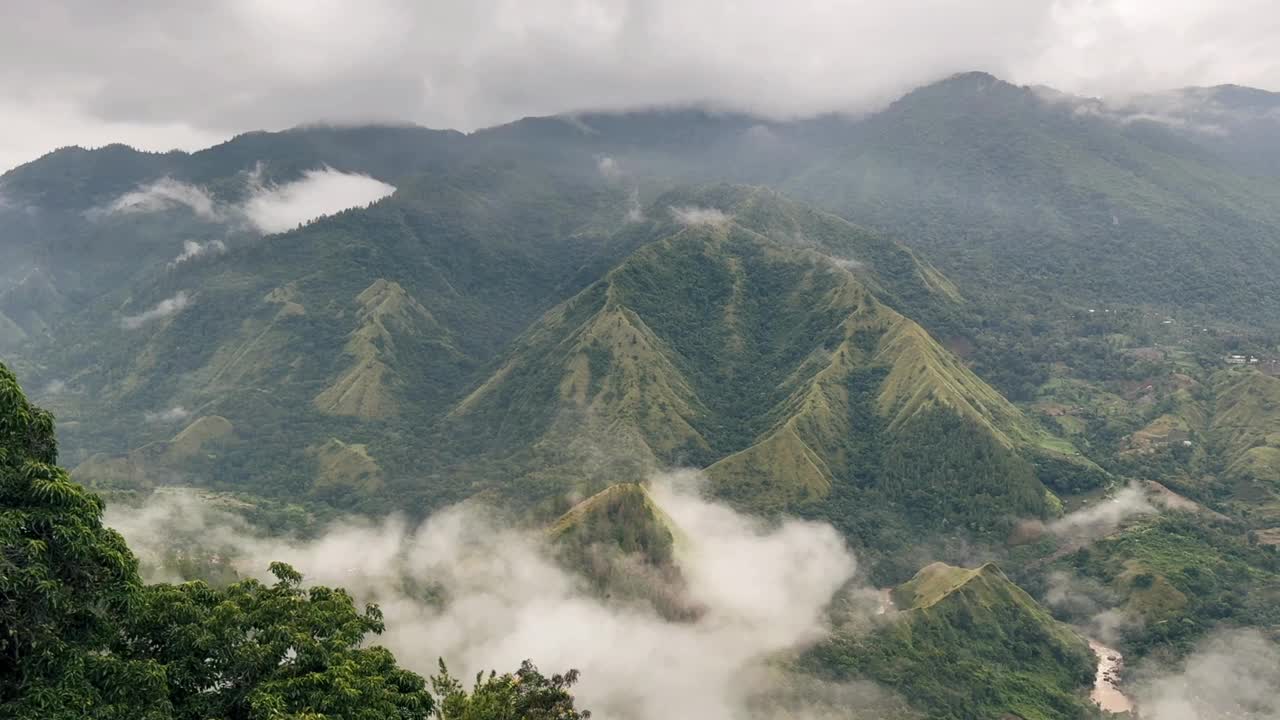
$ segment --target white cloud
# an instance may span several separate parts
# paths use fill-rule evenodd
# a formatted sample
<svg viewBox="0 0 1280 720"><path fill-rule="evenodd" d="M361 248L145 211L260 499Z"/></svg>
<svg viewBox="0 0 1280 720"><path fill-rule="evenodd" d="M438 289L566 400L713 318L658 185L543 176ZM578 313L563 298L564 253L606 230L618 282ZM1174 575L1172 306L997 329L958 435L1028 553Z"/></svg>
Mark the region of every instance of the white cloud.
<svg viewBox="0 0 1280 720"><path fill-rule="evenodd" d="M365 206L394 192L395 187L365 175L341 172L328 167L305 171L300 179L282 184L264 185L259 181L263 171L260 163L243 176L249 187L248 197L238 205L219 203L205 189L166 177L124 194L106 207L92 210L91 214L159 212L176 206L184 206L206 220L245 225L263 233L283 232L321 217L355 207ZM185 240L183 250L170 264L171 268L205 254L224 252L227 248L220 239L202 243Z"/></svg>
<svg viewBox="0 0 1280 720"><path fill-rule="evenodd" d="M636 223L641 222L645 219L640 201L638 188L633 188L628 196L627 211L624 218L625 222L630 223Z"/></svg>
<svg viewBox="0 0 1280 720"><path fill-rule="evenodd" d="M832 256L827 256L829 261L834 265L839 268L850 271L858 270L864 267L864 263L858 260L850 258L844 258Z"/></svg>
<svg viewBox="0 0 1280 720"><path fill-rule="evenodd" d="M145 213L162 211L178 206L186 207L199 217L213 221L220 220L221 216L212 197L202 188L167 177L164 177L119 197L104 210L107 214Z"/></svg>
<svg viewBox="0 0 1280 720"><path fill-rule="evenodd" d="M1176 671L1160 675L1139 685L1135 691L1140 716L1165 720L1216 720L1227 718L1274 720L1280 717L1280 646L1254 630L1221 631L1203 641Z"/></svg>
<svg viewBox="0 0 1280 720"><path fill-rule="evenodd" d="M1143 487L1136 483L1132 483L1113 495L1063 517L1049 524L1048 529L1055 534L1073 539L1080 540L1104 536L1115 530L1126 520L1135 516L1154 513L1158 510L1150 501Z"/></svg>
<svg viewBox="0 0 1280 720"><path fill-rule="evenodd" d="M226 251L226 245L221 240L215 239L204 243L188 240L184 241L182 252L169 263L170 269L185 262L207 254L219 254Z"/></svg>
<svg viewBox="0 0 1280 720"><path fill-rule="evenodd" d="M258 187L245 202L241 209L253 226L264 233L282 232L320 217L350 208L364 206L395 192L395 187L365 175L340 172L327 167L322 169L306 171L301 179L280 185Z"/></svg>
<svg viewBox="0 0 1280 720"><path fill-rule="evenodd" d="M181 406L176 406L166 410L155 412L144 412L144 422L151 423L166 424L180 422L190 417L192 412Z"/></svg>
<svg viewBox="0 0 1280 720"><path fill-rule="evenodd" d="M602 156L597 159L597 169L604 178L608 180L615 180L621 177L623 173L619 163L613 158L609 156Z"/></svg>
<svg viewBox="0 0 1280 720"><path fill-rule="evenodd" d="M190 300L186 291L180 291L173 296L163 300L153 307L139 314L122 318L121 325L126 329L136 329L155 320L167 317L181 311L189 305Z"/></svg>
<svg viewBox="0 0 1280 720"><path fill-rule="evenodd" d="M678 223L687 226L723 226L730 223L731 217L719 209L688 206L671 207L670 211L674 220Z"/></svg>
<svg viewBox="0 0 1280 720"><path fill-rule="evenodd" d="M306 574L309 582L345 586L362 600L378 600L386 616L388 632L377 640L392 649L403 664L427 674L442 655L460 677L489 668L510 669L528 657L547 670L581 669L578 699L599 717L641 720L665 720L677 706L682 716L722 720L743 717L785 672L767 662L777 654L800 648L825 636L824 610L833 596L853 575L856 563L836 531L827 525L790 520L771 526L699 498L691 489L697 479L684 472L654 480L652 496L681 531L676 554L689 600L705 610L696 620L670 621L647 607L603 598L584 589L581 580L550 561L541 533L518 531L473 506L458 506L438 513L414 530L397 520L337 524L315 541L269 539L195 499L178 495L158 496L142 510L108 508L108 523L120 530L147 566L152 564L181 537L199 537L207 547L238 558L236 566L264 576L268 560L286 560ZM442 609L421 602L405 592L408 585L435 584L449 601Z"/></svg>

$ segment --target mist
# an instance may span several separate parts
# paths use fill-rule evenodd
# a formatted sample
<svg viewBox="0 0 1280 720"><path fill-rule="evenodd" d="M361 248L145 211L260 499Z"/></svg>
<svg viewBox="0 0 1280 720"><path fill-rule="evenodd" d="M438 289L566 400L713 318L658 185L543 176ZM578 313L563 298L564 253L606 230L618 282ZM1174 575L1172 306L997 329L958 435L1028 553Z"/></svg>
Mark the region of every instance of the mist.
<svg viewBox="0 0 1280 720"><path fill-rule="evenodd" d="M154 213L184 207L202 219L227 225L234 229L251 229L263 234L284 232L324 216L352 208L366 206L393 193L395 187L366 175L341 172L328 167L305 171L300 179L280 184L261 184L262 167L260 163L244 175L249 195L236 205L220 202L204 188L165 177L124 194L105 206L91 209L86 213L91 219L115 214ZM170 269L199 256L224 252L227 246L220 239L201 243L188 240L183 242L183 251L169 263Z"/></svg>
<svg viewBox="0 0 1280 720"><path fill-rule="evenodd" d="M164 211L176 207L186 207L198 217L212 221L222 220L221 213L210 194L202 188L167 177L164 177L122 195L104 209L95 210L91 213L103 212L111 214L147 213Z"/></svg>
<svg viewBox="0 0 1280 720"><path fill-rule="evenodd" d="M161 424L175 423L188 419L192 415L191 411L181 406L176 406L162 411L149 411L144 413L144 421L148 423Z"/></svg>
<svg viewBox="0 0 1280 720"><path fill-rule="evenodd" d="M180 537L197 538L201 546L228 559L238 571L266 579L267 562L281 559L305 573L308 582L346 587L360 600L378 602L386 616L388 632L372 641L390 647L404 666L431 675L439 656L461 677L489 669L512 669L527 657L549 672L575 667L583 672L577 691L580 703L601 718L666 719L679 707L681 716L720 719L763 716L755 701L761 693L782 692L797 682L822 683L794 677L774 661L827 636L826 609L835 594L853 578L857 561L830 525L789 520L770 526L698 496L699 474L687 472L657 476L650 481L651 495L677 528L676 557L688 601L704 609L695 621L668 621L646 602L602 598L552 560L541 532L517 529L480 505L464 504L438 512L416 528L395 517L376 522L351 520L333 525L317 539L305 541L266 537L198 495L170 491L156 494L142 509L109 507L107 522L122 532L153 580L179 580L163 559ZM822 696L846 699L851 687L827 687ZM879 693L867 687L863 698Z"/></svg>
<svg viewBox="0 0 1280 720"><path fill-rule="evenodd" d="M226 245L220 240L215 239L204 243L188 240L184 241L182 252L169 263L169 268L173 268L187 261L206 255L218 254L226 251Z"/></svg>
<svg viewBox="0 0 1280 720"><path fill-rule="evenodd" d="M1048 524L1047 529L1057 535L1076 540L1096 539L1114 532L1125 521L1136 516L1155 513L1157 509L1148 498L1146 490L1139 483L1131 483L1113 495L1094 504L1068 514Z"/></svg>
<svg viewBox="0 0 1280 720"><path fill-rule="evenodd" d="M673 218L677 223L687 226L705 226L716 227L729 224L731 217L719 209L690 206L673 207L669 208Z"/></svg>
<svg viewBox="0 0 1280 720"><path fill-rule="evenodd" d="M174 295L163 300L153 307L139 314L122 317L121 326L126 329L137 329L153 321L168 317L177 313L186 308L190 303L190 298L186 291L179 291Z"/></svg>
<svg viewBox="0 0 1280 720"><path fill-rule="evenodd" d="M1088 636L1112 647L1121 642L1124 632L1139 627L1142 623L1140 619L1120 607L1121 599L1110 589L1100 582L1091 578L1083 578L1066 571L1053 571L1047 577L1047 587L1043 599L1044 604L1053 609L1060 618L1065 619L1075 625Z"/></svg>
<svg viewBox="0 0 1280 720"><path fill-rule="evenodd" d="M1255 630L1228 630L1219 632L1202 641L1178 668L1140 682L1134 691L1142 716L1164 720L1219 720L1223 718L1248 718L1256 720L1277 720L1280 716L1280 645Z"/></svg>
<svg viewBox="0 0 1280 720"><path fill-rule="evenodd" d="M306 171L301 179L280 185L258 186L240 208L250 223L259 231L268 234L286 231L317 218L354 207L365 206L393 193L395 187L365 175L340 172L326 167L321 169Z"/></svg>
<svg viewBox="0 0 1280 720"><path fill-rule="evenodd" d="M613 158L609 156L602 156L597 159L597 168L600 174L607 180L615 180L621 178L624 174L620 164Z"/></svg>

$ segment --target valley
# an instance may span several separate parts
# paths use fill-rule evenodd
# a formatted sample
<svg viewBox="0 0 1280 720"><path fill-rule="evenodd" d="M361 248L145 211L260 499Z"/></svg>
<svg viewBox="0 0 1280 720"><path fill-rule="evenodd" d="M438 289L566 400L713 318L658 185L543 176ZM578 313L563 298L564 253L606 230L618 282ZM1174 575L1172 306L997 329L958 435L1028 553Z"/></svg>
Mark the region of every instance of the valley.
<svg viewBox="0 0 1280 720"><path fill-rule="evenodd" d="M65 502L79 508L74 532L94 537L122 603L153 614L120 619L132 639L181 629L212 620L219 603L310 603L380 637L409 674L450 678L441 655L465 675L533 660L584 673L576 692L604 717L651 720L668 692L710 718L1148 718L1152 690L1229 632L1248 632L1265 649L1280 641L1280 184L1224 136L1198 137L1181 124L1107 119L1084 100L967 72L918 88L873 114L788 120L687 109L534 117L466 134L411 126L319 126L243 134L198 153L64 148L0 175L0 357L3 361L5 498L30 518L0 528L44 563L53 534L30 535ZM111 653L204 683L197 671L140 640ZM359 635L334 655L395 674ZM316 188L344 187L342 201L291 203ZM653 693L628 688L630 673L641 674ZM384 609L355 619L365 601Z"/></svg>

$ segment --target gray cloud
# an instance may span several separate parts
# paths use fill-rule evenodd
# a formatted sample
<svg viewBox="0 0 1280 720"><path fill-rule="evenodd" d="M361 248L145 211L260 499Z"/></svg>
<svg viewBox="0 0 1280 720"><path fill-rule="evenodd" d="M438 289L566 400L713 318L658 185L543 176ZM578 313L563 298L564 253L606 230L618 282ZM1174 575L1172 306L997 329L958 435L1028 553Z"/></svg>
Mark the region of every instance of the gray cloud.
<svg viewBox="0 0 1280 720"><path fill-rule="evenodd" d="M178 313L189 305L190 299L186 291L179 291L173 296L163 300L153 307L139 314L123 317L121 321L122 327L130 330L139 328L155 320L161 319Z"/></svg>
<svg viewBox="0 0 1280 720"><path fill-rule="evenodd" d="M238 130L281 128L307 122L393 120L469 129L531 115L702 102L778 116L871 108L910 88L953 72L981 68L1020 83L1042 83L1088 95L1224 82L1280 87L1280 64L1272 47L1280 29L1280 14L1269 0L1206 3L1198 0L997 0L976 4L947 0L826 2L629 0L561 0L553 6L497 0L457 3L372 0L355 11L343 3L292 3L250 0L228 3L162 2L151 0L105 5L84 0L54 0L36 5L13 3L0 30L0 123L9 131L0 142L0 168L27 160L59 145L127 141L154 149L203 146Z"/></svg>
<svg viewBox="0 0 1280 720"><path fill-rule="evenodd" d="M705 611L695 620L666 620L650 607L601 598L552 561L540 533L517 530L476 507L464 505L439 512L415 529L398 520L339 523L314 540L302 541L266 537L191 491L158 493L144 508L109 508L107 522L121 531L155 579L178 580L161 562L185 538L197 538L204 548L254 575L264 575L269 559L291 562L313 582L348 587L360 600L377 600L386 615L388 631L377 641L393 650L402 663L422 673L431 673L442 655L460 677L488 668L511 668L529 657L546 669L579 668L583 674L576 694L600 717L641 720L666 719L677 706L685 716L722 720L750 717L809 718L829 716L786 703L765 715L756 701L762 691L784 700L785 690L799 680L769 660L826 636L825 607L855 572L856 563L836 531L829 526L793 520L770 526L698 497L696 474L680 473L656 478L651 485L654 499L678 529L676 556L690 601ZM836 708L849 688L825 686L823 695ZM426 602L411 588L436 587L444 603Z"/></svg>

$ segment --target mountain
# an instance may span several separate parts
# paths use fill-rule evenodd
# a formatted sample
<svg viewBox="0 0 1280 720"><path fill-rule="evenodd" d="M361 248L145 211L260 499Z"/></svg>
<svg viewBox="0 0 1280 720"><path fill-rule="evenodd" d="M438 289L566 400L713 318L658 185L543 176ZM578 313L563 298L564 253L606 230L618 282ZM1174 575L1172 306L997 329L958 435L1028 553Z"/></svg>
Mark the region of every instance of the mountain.
<svg viewBox="0 0 1280 720"><path fill-rule="evenodd" d="M1019 717L1028 720L1087 717L1093 712L1083 690L1093 680L1096 659L1085 640L1055 619L991 563L970 570L934 562L891 592L897 609L888 611L879 628L871 632L838 633L805 656L804 666L825 677L843 680L868 676L898 689L931 718Z"/></svg>
<svg viewBox="0 0 1280 720"><path fill-rule="evenodd" d="M627 188L597 181L588 185L527 167L402 179L394 196L281 234L230 241L216 254L140 270L135 283L98 296L60 321L57 334L78 338L75 344L52 340L38 356L41 382L60 387L45 400L65 418L64 441L79 480L102 487L146 487L178 481L288 500L298 498L373 511L406 502L422 510L488 490L543 515L563 513L566 493L593 491L674 463L706 467L716 493L756 512L800 511L829 518L873 547L890 532L886 555L918 529L1002 536L1019 516L1052 517L1060 503L1036 476L1053 463L1084 473L1090 465L983 381L934 337L963 331L973 305L942 273L902 245L764 188L718 184L664 193L637 213ZM184 463L169 462L161 450L177 423L206 415L225 418L242 441ZM124 427L102 421L107 416L135 419Z"/></svg>
<svg viewBox="0 0 1280 720"><path fill-rule="evenodd" d="M687 536L656 503L644 486L633 483L620 483L609 487L579 502L550 526L546 535L562 566L582 574L601 596L617 601L649 603L664 617L676 620L695 619L701 611L687 599L685 580L676 561Z"/></svg>
<svg viewBox="0 0 1280 720"><path fill-rule="evenodd" d="M874 228L891 231L928 256L963 286L983 290L983 300L1037 304L1047 297L1093 308L1114 303L1168 308L1184 315L1271 325L1276 317L1273 258L1277 257L1280 187L1274 180L1243 175L1209 151L1156 123L1122 123L1102 114L1076 112L1079 104L1036 89L1015 86L981 73L970 72L912 92L858 125L847 145L781 183L784 190Z"/></svg>
<svg viewBox="0 0 1280 720"><path fill-rule="evenodd" d="M1001 526L1016 515L1052 515L1057 500L1036 478L1031 458L1053 452L1048 434L982 381L898 308L929 307L937 318L956 311L963 301L939 273L894 244L763 189L720 187L665 196L646 212L659 216L649 232L659 238L640 247L600 279L545 315L516 341L493 373L451 411L449 421L492 453L514 448L538 459L529 463L562 482L580 475L598 455L654 468L674 464L706 466L714 492L752 510L767 512L821 506L833 497L854 505L851 495L882 494L919 522L937 529L952 521L974 528ZM981 515L965 515L951 497L977 491L983 499ZM940 468L917 449L917 442L936 442L952 461Z"/></svg>
<svg viewBox="0 0 1280 720"><path fill-rule="evenodd" d="M1209 87L1192 87L1141 95L1105 105L1101 111L1116 115L1122 122L1133 123L1144 122L1162 125L1191 141L1206 148L1247 174L1276 177L1280 159L1280 93L1236 85L1227 84Z"/></svg>
<svg viewBox="0 0 1280 720"><path fill-rule="evenodd" d="M228 241L223 251L176 265L160 264L140 271L136 282L97 296L63 320L56 335L77 338L73 343L56 338L27 357L38 358L40 375L64 389L47 399L68 421L65 436L70 458L77 463L94 453L140 446L153 439L168 417L186 412L223 415L256 442L242 448L233 468L252 477L312 466L302 449L334 439L361 445L391 426L408 429L444 415L484 362L544 309L573 292L622 251L595 223L625 215L627 195L610 189L539 182L538 175L509 170L478 170L469 174L404 181L395 196L369 209L344 213L284 235ZM139 422L110 429L90 419L126 414Z"/></svg>
<svg viewBox="0 0 1280 720"><path fill-rule="evenodd" d="M1053 578L1078 576L1097 594L1088 610L1052 605L1059 618L1086 624L1104 607L1140 621L1117 637L1126 657L1177 660L1219 623L1275 627L1277 502L1280 184L1272 169L1274 96L1242 87L1191 89L1124 102L1079 98L969 72L931 84L868 116L776 120L691 109L531 118L469 134L412 127L307 128L243 135L199 153L64 148L0 177L0 352L59 419L59 442L76 479L122 500L168 486L193 486L278 529L305 530L338 513L422 515L467 498L500 506L517 522L542 529L562 561L598 596L653 606L675 623L700 616L681 599L681 534L640 483L654 471L680 465L702 470L708 494L772 523L790 515L832 524L854 548L867 579L893 591L899 609L866 627L845 627L811 653L818 676L886 682L934 717L1078 717L1090 711L1079 691L1093 665L1081 642L992 564L970 569L928 563L994 559L1048 604ZM1086 537L1062 538L1054 521L1069 512L1104 513L1130 480L1165 499Z"/></svg>

